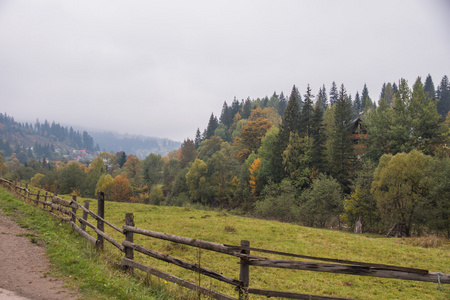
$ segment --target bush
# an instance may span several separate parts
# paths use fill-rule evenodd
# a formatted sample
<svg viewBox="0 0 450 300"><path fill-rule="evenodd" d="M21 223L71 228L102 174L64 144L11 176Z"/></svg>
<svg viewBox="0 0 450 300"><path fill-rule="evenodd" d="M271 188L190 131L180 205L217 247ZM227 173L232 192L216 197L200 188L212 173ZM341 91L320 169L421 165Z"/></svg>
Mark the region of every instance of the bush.
<svg viewBox="0 0 450 300"><path fill-rule="evenodd" d="M279 184L270 184L264 189L262 195L261 193L262 200L255 202L255 214L257 216L269 219L274 219L286 222L295 222L299 221L299 204L295 197L296 193L295 187L292 184L291 180L285 179Z"/></svg>

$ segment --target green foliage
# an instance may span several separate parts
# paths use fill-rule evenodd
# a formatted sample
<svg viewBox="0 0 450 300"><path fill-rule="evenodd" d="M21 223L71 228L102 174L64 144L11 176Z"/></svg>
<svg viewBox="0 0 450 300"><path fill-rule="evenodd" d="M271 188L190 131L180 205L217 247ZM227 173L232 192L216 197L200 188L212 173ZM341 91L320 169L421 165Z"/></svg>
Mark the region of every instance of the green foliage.
<svg viewBox="0 0 450 300"><path fill-rule="evenodd" d="M283 159L283 164L286 173L297 188L301 189L309 186L310 181L311 163L311 150L308 138L301 138L296 132L291 132L288 145L282 155Z"/></svg>
<svg viewBox="0 0 450 300"><path fill-rule="evenodd" d="M85 172L81 168L80 163L73 161L75 162L71 162L59 171L59 181L58 179L59 187L59 193L64 194L68 194L74 192L75 194L79 194L81 188L84 183L86 176Z"/></svg>
<svg viewBox="0 0 450 300"><path fill-rule="evenodd" d="M378 228L379 217L375 199L371 193L371 187L376 166L372 161L368 160L362 162L360 169L356 173L356 177L352 185L353 192L351 194L344 202L345 220L351 227L354 227L357 220L360 219L363 224L362 232L367 232L376 231Z"/></svg>
<svg viewBox="0 0 450 300"><path fill-rule="evenodd" d="M354 153L353 142L350 135L353 128L353 124L351 118L352 111L351 110L351 102L343 85L341 85L337 101L334 107L332 136L331 137L331 157L331 172L336 179L340 182L344 189L348 189L349 181L352 168L352 163L354 159Z"/></svg>
<svg viewBox="0 0 450 300"><path fill-rule="evenodd" d="M432 158L416 150L412 150L409 154L401 153L394 155L383 155L377 168L374 174L374 180L372 184L372 191L378 207L385 221L392 225L399 221L406 225L406 234L410 235L415 216L417 212L424 203L427 195L431 186L430 175L427 171L429 166L432 162Z"/></svg>
<svg viewBox="0 0 450 300"><path fill-rule="evenodd" d="M339 223L339 216L342 211L342 190L338 181L331 177L321 174L320 174L316 180L312 183L311 187L303 192L300 197L300 205L301 219L304 224L309 226L320 227L333 226Z"/></svg>
<svg viewBox="0 0 450 300"><path fill-rule="evenodd" d="M298 222L300 219L300 209L298 200L296 200L296 190L290 179L284 179L281 183L277 184L272 183L267 185L261 195L261 200L255 202L255 215L268 219L273 219L285 222Z"/></svg>
<svg viewBox="0 0 450 300"><path fill-rule="evenodd" d="M163 176L163 167L164 163L162 159L161 155L151 153L142 161L143 177L145 184L149 186L152 186L158 183L162 180Z"/></svg>
<svg viewBox="0 0 450 300"><path fill-rule="evenodd" d="M197 202L202 200L206 201L205 197L206 193L207 185L206 176L208 171L208 167L205 162L199 159L196 159L189 169L185 177L186 179L186 183L189 189L189 193L192 201Z"/></svg>

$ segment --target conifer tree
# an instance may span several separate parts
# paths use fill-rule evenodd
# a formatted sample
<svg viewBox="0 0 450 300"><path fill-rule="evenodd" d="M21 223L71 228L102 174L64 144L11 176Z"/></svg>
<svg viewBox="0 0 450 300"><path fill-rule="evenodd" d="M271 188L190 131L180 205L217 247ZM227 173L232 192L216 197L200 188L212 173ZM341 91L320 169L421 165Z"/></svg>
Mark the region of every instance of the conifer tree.
<svg viewBox="0 0 450 300"><path fill-rule="evenodd" d="M278 112L280 116L283 116L287 106L287 101L282 91L279 97L279 99Z"/></svg>
<svg viewBox="0 0 450 300"><path fill-rule="evenodd" d="M429 73L425 81L424 88L424 92L425 90L427 100L435 99L436 97L436 92L432 78L430 74Z"/></svg>
<svg viewBox="0 0 450 300"><path fill-rule="evenodd" d="M199 128L197 128L195 139L195 148L198 149L202 140L201 134Z"/></svg>
<svg viewBox="0 0 450 300"><path fill-rule="evenodd" d="M394 93L397 93L398 91L398 87L396 83L394 82L392 85L392 87L394 91Z"/></svg>
<svg viewBox="0 0 450 300"><path fill-rule="evenodd" d="M381 91L379 100L385 98L385 95L386 83L383 83L383 85Z"/></svg>
<svg viewBox="0 0 450 300"><path fill-rule="evenodd" d="M243 107L242 108L242 118L244 119L248 119L251 113L252 108L252 104L250 98L247 98L244 103Z"/></svg>
<svg viewBox="0 0 450 300"><path fill-rule="evenodd" d="M314 97L311 92L311 88L310 87L308 83L306 93L304 96L305 97L303 106L301 111L300 120L300 137L306 137L310 138L311 136L312 127L313 107L313 102L312 98Z"/></svg>
<svg viewBox="0 0 450 300"><path fill-rule="evenodd" d="M231 112L226 102L226 100L223 105L222 111L221 113L220 122L224 124L227 128L231 125L232 121Z"/></svg>
<svg viewBox="0 0 450 300"><path fill-rule="evenodd" d="M300 114L299 101L297 97L298 91L294 84L282 121L276 143L274 143L273 153L274 153L270 169L274 172L273 177L274 182L281 182L285 174L282 164L283 161L282 156L283 151L286 149L288 143L291 132L298 134L300 125Z"/></svg>
<svg viewBox="0 0 450 300"><path fill-rule="evenodd" d="M351 113L351 103L345 89L344 85L342 83L340 90L334 113L334 130L332 138L331 164L333 177L334 177L340 182L343 187L347 189L349 185L350 173L354 154L353 143L350 135L352 130Z"/></svg>
<svg viewBox="0 0 450 300"><path fill-rule="evenodd" d="M358 114L362 111L361 106L361 101L360 97L359 92L356 92L355 100L354 102L354 106Z"/></svg>
<svg viewBox="0 0 450 300"><path fill-rule="evenodd" d="M369 107L365 107L370 105L366 102L370 102L370 104L372 104L371 101L367 101L370 99L368 89L365 83L362 91L361 100L362 111L363 110L364 110Z"/></svg>
<svg viewBox="0 0 450 300"><path fill-rule="evenodd" d="M217 118L218 117L215 117L213 113L212 113L210 117L208 125L206 131L205 139L209 139L210 137L214 135L214 133L217 128L219 124Z"/></svg>
<svg viewBox="0 0 450 300"><path fill-rule="evenodd" d="M450 83L448 78L446 74L442 79L442 80L438 88L437 95L437 97L439 100L437 104L437 109L439 113L443 118L444 120L447 115L447 114L450 110Z"/></svg>
<svg viewBox="0 0 450 300"><path fill-rule="evenodd" d="M312 167L317 169L320 172L325 172L325 145L326 139L325 130L323 122L323 111L320 105L320 103L316 103L313 113L312 122L312 130L311 135L312 139L311 154L311 163Z"/></svg>
<svg viewBox="0 0 450 300"><path fill-rule="evenodd" d="M326 110L327 106L328 106L328 102L325 85L323 85L321 89L320 87L318 94L317 99L318 106L319 104L322 110Z"/></svg>
<svg viewBox="0 0 450 300"><path fill-rule="evenodd" d="M338 97L338 90L335 82L333 80L329 95L330 101L330 105L332 106L336 104Z"/></svg>

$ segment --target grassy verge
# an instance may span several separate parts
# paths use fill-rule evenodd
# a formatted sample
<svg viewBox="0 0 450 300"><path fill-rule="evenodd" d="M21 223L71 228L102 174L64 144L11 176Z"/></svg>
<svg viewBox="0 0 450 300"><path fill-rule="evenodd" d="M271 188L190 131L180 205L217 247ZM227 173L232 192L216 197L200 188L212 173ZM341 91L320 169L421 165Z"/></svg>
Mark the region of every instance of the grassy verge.
<svg viewBox="0 0 450 300"><path fill-rule="evenodd" d="M78 235L69 227L47 213L28 204L24 203L0 188L0 206L3 214L10 216L21 226L35 231L39 234L30 236L31 242L44 244L52 264L52 271L51 275L63 279L69 287L78 288L80 295L80 299L173 299L160 283L149 287L139 278L127 276L107 263L104 258L96 253L94 248Z"/></svg>

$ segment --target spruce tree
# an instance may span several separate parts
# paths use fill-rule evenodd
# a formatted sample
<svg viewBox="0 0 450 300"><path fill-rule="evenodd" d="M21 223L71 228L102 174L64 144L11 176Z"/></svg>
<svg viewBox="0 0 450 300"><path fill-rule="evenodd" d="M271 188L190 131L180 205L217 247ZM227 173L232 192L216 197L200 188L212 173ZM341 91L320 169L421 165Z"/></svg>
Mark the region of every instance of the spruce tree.
<svg viewBox="0 0 450 300"><path fill-rule="evenodd" d="M368 89L365 83L362 91L361 100L361 102L362 110L366 110L364 109L369 108L365 105L369 106L369 103L366 102L370 102L370 106L371 105L371 101L367 101L370 99Z"/></svg>
<svg viewBox="0 0 450 300"><path fill-rule="evenodd" d="M252 108L252 104L250 98L247 98L244 103L242 109L242 118L244 119L248 119L251 113ZM234 119L234 116L233 117Z"/></svg>
<svg viewBox="0 0 450 300"><path fill-rule="evenodd" d="M384 82L381 90L379 101L380 100L385 98L385 96L386 82L385 84Z"/></svg>
<svg viewBox="0 0 450 300"><path fill-rule="evenodd" d="M360 97L359 92L356 92L355 100L354 102L354 106L358 114L360 114L362 110L361 107L361 101Z"/></svg>
<svg viewBox="0 0 450 300"><path fill-rule="evenodd" d="M351 120L351 103L345 89L344 85L342 83L340 90L334 113L334 130L332 140L331 164L333 177L335 177L341 184L344 188L345 191L349 186L350 173L354 154L353 143L350 135L353 128Z"/></svg>
<svg viewBox="0 0 450 300"><path fill-rule="evenodd" d="M287 106L287 101L282 91L279 97L279 99L278 112L280 116L283 116Z"/></svg>
<svg viewBox="0 0 450 300"><path fill-rule="evenodd" d="M300 132L299 136L302 137L306 137L310 138L311 136L312 125L313 109L313 102L312 98L314 97L311 92L311 88L310 87L308 83L306 93L304 96L305 97L303 106L301 111L300 120Z"/></svg>
<svg viewBox="0 0 450 300"><path fill-rule="evenodd" d="M220 118L220 122L224 124L227 128L231 125L232 121L231 112L226 102L226 100L223 105L223 106Z"/></svg>
<svg viewBox="0 0 450 300"><path fill-rule="evenodd" d="M274 153L272 161L270 162L273 173L273 178L274 182L281 182L285 175L282 164L283 160L282 155L287 146L291 132L298 134L300 126L300 114L299 101L297 97L298 91L294 84L282 121L279 133L277 137L277 142L273 146L273 153Z"/></svg>
<svg viewBox="0 0 450 300"><path fill-rule="evenodd" d="M448 78L446 74L442 79L442 80L438 88L437 95L439 100L437 104L437 109L439 113L443 117L444 121L447 115L447 114L450 110L450 83Z"/></svg>
<svg viewBox="0 0 450 300"><path fill-rule="evenodd" d="M208 125L206 131L205 139L209 139L210 137L214 135L214 133L217 128L219 124L217 118L218 117L215 117L213 113L212 113L210 117Z"/></svg>
<svg viewBox="0 0 450 300"><path fill-rule="evenodd" d="M330 105L332 106L336 104L338 97L338 90L335 82L333 80L332 85L329 94L330 101Z"/></svg>
<svg viewBox="0 0 450 300"><path fill-rule="evenodd" d="M195 148L198 149L202 140L201 134L199 128L197 128L195 139L194 144L195 142Z"/></svg>
<svg viewBox="0 0 450 300"><path fill-rule="evenodd" d="M430 74L428 74L424 86L424 92L425 90L427 100L431 100L436 98L436 93L433 81Z"/></svg>
<svg viewBox="0 0 450 300"><path fill-rule="evenodd" d="M312 128L311 135L312 139L311 154L311 163L312 167L316 169L320 172L325 172L325 153L326 149L325 147L326 139L325 130L323 122L323 111L320 103L316 103L313 113L312 122Z"/></svg>

